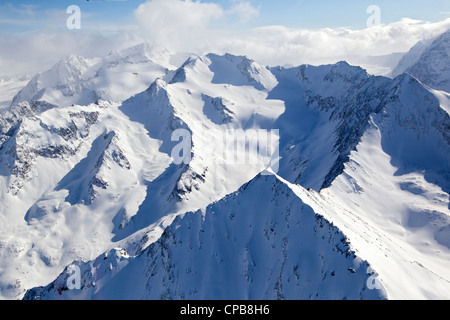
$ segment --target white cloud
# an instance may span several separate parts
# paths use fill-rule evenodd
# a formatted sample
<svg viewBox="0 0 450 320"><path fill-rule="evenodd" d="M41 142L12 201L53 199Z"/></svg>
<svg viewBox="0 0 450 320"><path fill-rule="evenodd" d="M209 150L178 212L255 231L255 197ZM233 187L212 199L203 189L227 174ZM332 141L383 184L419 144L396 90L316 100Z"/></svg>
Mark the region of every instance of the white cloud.
<svg viewBox="0 0 450 320"><path fill-rule="evenodd" d="M347 28L299 29L280 26L270 26L257 28L245 31L215 31L208 35L202 34L203 43L192 50L202 55L208 52L242 54L250 57L263 64L272 65L279 65L290 64L297 65L306 63L315 65L333 63L343 60L350 62L362 61L361 57L378 56L407 51L420 40L435 37L450 29L450 19L435 23L424 22L408 19L404 19L398 22L370 28L356 30Z"/></svg>
<svg viewBox="0 0 450 320"><path fill-rule="evenodd" d="M152 0L140 5L135 11L136 20L143 30L146 36L151 40L165 45L169 44L174 49L184 48L196 40L200 34L204 33L211 21L215 19L219 19L223 17L225 13L222 7L216 4L210 3L204 3L188 0Z"/></svg>
<svg viewBox="0 0 450 320"><path fill-rule="evenodd" d="M267 26L253 29L233 30L224 28L220 29L213 22L219 19L225 19L232 14L242 21L247 21L259 14L259 10L244 0L231 0L231 7L226 10L218 4L197 2L189 0L151 0L140 6L134 13L144 35L148 40L157 42L172 49L200 54L204 54L209 52L241 54L246 55L264 64L273 65L292 64L296 65L304 63L314 64L333 63L341 60L354 61L361 61L361 57L386 55L396 52L406 52L420 40L436 36L450 29L450 19L434 23L408 19L364 29L338 28L307 29L289 28L282 26Z"/></svg>
<svg viewBox="0 0 450 320"><path fill-rule="evenodd" d="M232 3L233 1L231 8L226 12L229 14L233 15L237 15L239 18L240 22L244 23L249 21L259 15L259 8L253 6L250 2L238 0L233 0Z"/></svg>
<svg viewBox="0 0 450 320"><path fill-rule="evenodd" d="M138 7L134 13L136 19L143 32L142 34L149 40L156 42L175 50L194 51L201 47L207 47L207 43L214 42L217 37L226 36L227 31L219 28L218 25L228 25L232 19L237 18L241 23L245 23L259 15L259 8L254 7L250 2L243 0L231 0L230 6L227 10L219 4L203 2L192 0L150 0Z"/></svg>
<svg viewBox="0 0 450 320"><path fill-rule="evenodd" d="M317 64L334 62L360 56L377 56L390 54L396 52L406 52L420 40L434 37L450 29L450 19L436 23L423 22L409 19L405 19L394 23L370 28L355 30L348 28L327 28L314 30L308 29L295 29L278 26L272 26L255 29L235 48L232 41L221 45L221 50L229 49L246 51L257 59L261 59L264 63L275 64L290 63L294 64L305 63Z"/></svg>

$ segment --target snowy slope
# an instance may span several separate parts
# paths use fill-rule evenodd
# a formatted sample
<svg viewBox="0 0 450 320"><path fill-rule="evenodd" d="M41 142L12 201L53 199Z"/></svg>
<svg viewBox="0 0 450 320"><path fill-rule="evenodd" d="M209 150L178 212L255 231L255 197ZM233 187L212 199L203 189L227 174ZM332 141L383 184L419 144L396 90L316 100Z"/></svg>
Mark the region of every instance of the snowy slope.
<svg viewBox="0 0 450 320"><path fill-rule="evenodd" d="M389 75L390 77L394 78L402 74L408 69L418 62L421 56L428 47L436 39L432 38L431 39L421 40L410 49L400 60Z"/></svg>
<svg viewBox="0 0 450 320"><path fill-rule="evenodd" d="M110 248L114 230L119 230L123 222L136 212L145 195L146 185L162 173L170 162L170 158L158 152L159 142L149 138L144 128L130 121L119 111L118 106L104 103L100 105L77 106L64 108L50 108L41 113L33 113L21 119L5 136L6 140L1 146L0 164L1 168L0 183L2 192L0 208L1 216L1 293L4 298L17 298L28 286L34 286L36 282L48 281L66 265L76 258L90 259Z"/></svg>
<svg viewBox="0 0 450 320"><path fill-rule="evenodd" d="M225 67L227 73L233 72L240 75L242 79L236 79L236 85L225 84L219 77L224 64L230 63L230 56L192 57L175 72L164 80L159 79L146 91L125 101L121 107L122 111L132 120L143 124L152 138L163 141L159 150L170 155L173 148L178 142L171 139L172 132L177 129L185 129L190 133L192 141L192 160L187 164L170 166L162 176L149 187L149 192L139 211L116 239L123 239L145 226L151 225L166 215L178 214L202 208L235 190L268 166L271 159L270 153L255 164L227 161L226 157L232 157L236 152L228 148L224 140L228 130L241 130L271 127L276 118L285 111L283 103L278 100L268 100L266 89L258 90L254 86L262 87L267 83L274 87L275 78L269 71L256 73L253 79L251 72L265 69L245 57L236 57L232 64ZM221 117L220 111L229 110L230 119L222 121L211 121L216 117ZM208 110L208 104L215 100L220 109Z"/></svg>
<svg viewBox="0 0 450 320"><path fill-rule="evenodd" d="M394 76L399 74L405 72L415 77L428 86L434 89L450 92L450 31L448 31L430 43L421 44L420 43L411 49L410 53L406 56L405 60L402 60L394 72ZM413 61L415 63L409 63Z"/></svg>
<svg viewBox="0 0 450 320"><path fill-rule="evenodd" d="M276 126L280 128L280 146L283 156L280 162L280 169L279 174L291 182L300 184L305 187L317 190L329 186L336 176L340 174L351 150L355 147L368 124L370 114L378 111L382 108L383 94L389 83L388 78L371 76L364 70L358 67L351 66L345 62L341 62L335 65L314 67L309 65L288 69L280 68L272 69L280 84L270 93L269 97L284 100L286 105L286 112L276 121Z"/></svg>
<svg viewBox="0 0 450 320"><path fill-rule="evenodd" d="M318 193L313 192L307 195L299 188L297 193L308 204L328 218L346 234L360 257L367 259L377 272L386 290L389 299L437 299L448 298L450 291L450 249L449 245L450 229L449 182L450 164L449 160L450 148L450 116L441 108L439 99L414 79L403 75L395 81L393 89L394 95L380 113L371 116L371 124L345 166L345 171L327 188Z"/></svg>
<svg viewBox="0 0 450 320"><path fill-rule="evenodd" d="M158 241L136 257L129 257L124 250L113 250L91 263L77 262L83 274L89 276L84 279L80 290L67 290L68 272L63 272L54 284L29 291L24 299L80 299L277 299L383 299L383 292L379 290L369 290L366 285L373 272L367 272L369 265L354 255L342 233L300 200L287 185L274 176L263 176L259 175L234 193L208 207L205 212L189 213L175 220Z"/></svg>

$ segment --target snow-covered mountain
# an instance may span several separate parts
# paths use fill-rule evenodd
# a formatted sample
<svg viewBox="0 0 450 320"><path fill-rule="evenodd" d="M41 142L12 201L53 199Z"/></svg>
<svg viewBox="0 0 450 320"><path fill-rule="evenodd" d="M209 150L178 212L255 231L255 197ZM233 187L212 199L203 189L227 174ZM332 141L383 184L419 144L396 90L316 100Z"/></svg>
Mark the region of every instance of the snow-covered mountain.
<svg viewBox="0 0 450 320"><path fill-rule="evenodd" d="M342 174L333 181L330 187L314 194L311 201L319 204L327 213L323 215L342 229L357 249L356 253L362 258L368 260L377 273L390 297L396 299L438 299L450 296L448 267L450 242L450 203L449 190L450 174L449 147L450 119L449 114L443 107L448 108L448 103L444 106L432 90L426 88L415 79L404 74L393 81L385 104L381 111L370 116L369 125L355 149L351 151L348 161Z"/></svg>
<svg viewBox="0 0 450 320"><path fill-rule="evenodd" d="M404 73L409 68L415 64L420 58L421 56L428 47L436 38L431 38L429 39L422 40L417 43L407 52L403 55L397 65L393 67L393 69L389 75L394 78Z"/></svg>
<svg viewBox="0 0 450 320"><path fill-rule="evenodd" d="M411 49L409 53L407 53L394 70L392 75L395 76L405 72L411 75L430 87L434 89L450 92L450 31L448 31L435 39L419 43Z"/></svg>
<svg viewBox="0 0 450 320"><path fill-rule="evenodd" d="M176 55L147 43L97 59L70 57L34 77L15 97L11 106L0 113L0 297L8 299L115 298L188 299L358 299L447 298L450 293L450 182L450 97L445 92L433 90L407 73L392 79L369 75L365 70L342 62L333 65L266 68L247 57L228 55L191 56L179 66L174 65ZM173 150L186 138L190 149L181 165L175 162ZM250 148L251 135L270 132L267 147ZM68 283L74 265L81 269L81 289L69 290ZM431 68L441 63L437 56L428 62ZM172 135L181 131L185 136Z"/></svg>
<svg viewBox="0 0 450 320"><path fill-rule="evenodd" d="M101 100L116 101L120 102L134 94L146 89L156 78L163 77L169 70L175 68L170 63L173 54L165 49L148 43L144 43L128 49L112 52L106 57L99 59L87 59L80 56L70 56L60 61L49 70L35 75L27 85L14 96L13 105L26 101L30 103L42 100L58 105L68 105L77 104L86 105Z"/></svg>
<svg viewBox="0 0 450 320"><path fill-rule="evenodd" d="M241 299L376 299L384 298L382 290L369 290L366 285L373 272L367 272L369 265L356 257L350 248L345 236L298 197L289 186L273 175L265 176L259 175L234 193L211 205L204 211L191 212L177 218L157 242L153 243L136 258L130 257L125 251L114 249L92 262L78 264L84 275L82 290L67 290L68 273L63 273L54 284L27 292L26 299L40 298L45 299L77 298L88 299Z"/></svg>

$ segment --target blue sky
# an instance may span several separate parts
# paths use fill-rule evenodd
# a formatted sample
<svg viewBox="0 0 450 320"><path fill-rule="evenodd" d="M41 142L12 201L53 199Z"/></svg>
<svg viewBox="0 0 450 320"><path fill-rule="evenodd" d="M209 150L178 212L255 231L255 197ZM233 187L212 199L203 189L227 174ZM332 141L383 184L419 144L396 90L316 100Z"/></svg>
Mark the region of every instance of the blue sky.
<svg viewBox="0 0 450 320"><path fill-rule="evenodd" d="M375 4L381 8L382 23L391 23L405 17L433 22L440 21L450 17L450 0L435 0L431 1L419 0L280 0L246 0L259 10L259 14L244 23L237 23L230 19L223 19L213 24L214 27L227 29L248 28L270 25L283 25L288 27L301 28L345 27L358 28L364 28L368 16L366 10L369 5ZM144 0L111 1L61 0L0 0L0 27L3 32L18 33L39 29L50 28L51 24L42 22L47 17L51 18L59 12L64 16L64 10L70 5L77 4L91 26L101 24L110 24L118 26L133 22L133 12ZM218 4L226 10L240 0L202 0L203 3L209 2ZM61 20L55 19L54 28L65 21L62 16Z"/></svg>

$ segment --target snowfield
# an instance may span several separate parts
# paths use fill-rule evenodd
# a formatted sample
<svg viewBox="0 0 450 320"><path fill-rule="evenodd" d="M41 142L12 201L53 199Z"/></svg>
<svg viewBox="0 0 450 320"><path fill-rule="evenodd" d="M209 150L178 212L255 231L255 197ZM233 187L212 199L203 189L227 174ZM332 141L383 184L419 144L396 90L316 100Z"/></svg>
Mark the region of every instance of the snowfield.
<svg viewBox="0 0 450 320"><path fill-rule="evenodd" d="M410 299L448 299L450 295L450 99L448 63L450 48L448 33L431 42L416 46L400 61L395 78L369 75L364 69L344 62L325 66L265 67L245 56L221 55L190 56L181 64L175 64L180 55L147 43L94 59L71 56L26 81L0 82L0 259L0 299ZM270 141L250 148L254 132L272 132ZM176 164L174 150L183 143L189 146L186 163ZM226 139L238 131L244 149ZM173 132L186 132L184 139Z"/></svg>

